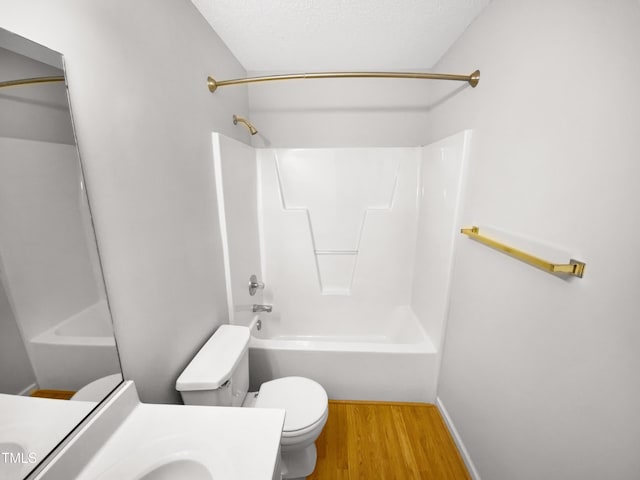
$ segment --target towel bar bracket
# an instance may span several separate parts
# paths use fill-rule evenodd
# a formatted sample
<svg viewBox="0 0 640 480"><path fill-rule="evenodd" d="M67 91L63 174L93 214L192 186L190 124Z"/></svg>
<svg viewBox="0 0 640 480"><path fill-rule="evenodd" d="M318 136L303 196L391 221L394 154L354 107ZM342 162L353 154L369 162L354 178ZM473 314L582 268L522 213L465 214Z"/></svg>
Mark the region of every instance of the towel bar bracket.
<svg viewBox="0 0 640 480"><path fill-rule="evenodd" d="M583 262L574 259L570 259L569 265L573 266L573 270L569 273L574 276L581 278L583 277L584 271L586 264Z"/></svg>

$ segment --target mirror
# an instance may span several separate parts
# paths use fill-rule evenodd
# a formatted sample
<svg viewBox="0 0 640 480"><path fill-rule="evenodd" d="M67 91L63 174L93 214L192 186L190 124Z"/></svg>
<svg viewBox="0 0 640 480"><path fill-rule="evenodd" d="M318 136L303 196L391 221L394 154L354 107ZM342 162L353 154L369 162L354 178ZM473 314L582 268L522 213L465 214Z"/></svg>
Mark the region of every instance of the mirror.
<svg viewBox="0 0 640 480"><path fill-rule="evenodd" d="M122 381L121 373L94 232L73 130L61 55L0 28L0 479L22 479ZM15 86L13 80L38 79ZM72 401L69 396L91 383Z"/></svg>

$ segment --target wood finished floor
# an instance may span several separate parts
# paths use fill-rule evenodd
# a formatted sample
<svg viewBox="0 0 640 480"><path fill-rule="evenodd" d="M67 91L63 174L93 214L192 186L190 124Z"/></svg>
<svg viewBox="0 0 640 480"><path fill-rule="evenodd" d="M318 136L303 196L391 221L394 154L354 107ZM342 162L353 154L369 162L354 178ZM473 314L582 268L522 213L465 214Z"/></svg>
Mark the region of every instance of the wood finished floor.
<svg viewBox="0 0 640 480"><path fill-rule="evenodd" d="M30 396L33 397L45 398L54 399L68 400L76 393L75 391L57 390L53 390L39 389L41 390L36 390L30 393Z"/></svg>
<svg viewBox="0 0 640 480"><path fill-rule="evenodd" d="M329 405L329 418L317 442L318 459L314 473L308 479L313 480L352 480L356 479L377 480L402 480L421 479L448 480L471 479L453 440L450 435L437 408L432 404L341 401L330 400Z"/></svg>

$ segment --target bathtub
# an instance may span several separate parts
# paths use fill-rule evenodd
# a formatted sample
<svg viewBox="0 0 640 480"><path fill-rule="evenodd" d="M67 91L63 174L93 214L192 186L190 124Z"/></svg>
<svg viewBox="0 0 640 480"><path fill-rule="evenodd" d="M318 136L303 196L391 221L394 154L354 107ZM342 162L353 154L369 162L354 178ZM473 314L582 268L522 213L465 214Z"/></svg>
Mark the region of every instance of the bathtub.
<svg viewBox="0 0 640 480"><path fill-rule="evenodd" d="M42 389L77 390L95 379L120 372L120 367L108 309L106 301L102 300L68 318L46 331L36 336L29 342L31 358L36 375L38 387Z"/></svg>
<svg viewBox="0 0 640 480"><path fill-rule="evenodd" d="M384 333L356 335L339 335L333 336L295 333L284 331L277 320L272 321L267 314L254 318L250 325L251 335L249 350L251 390L257 390L263 382L285 376L297 375L314 379L324 386L330 399L418 402L434 402L438 363L436 351L430 339L413 315L406 315L392 321L393 329ZM260 330L256 327L259 319L261 324Z"/></svg>

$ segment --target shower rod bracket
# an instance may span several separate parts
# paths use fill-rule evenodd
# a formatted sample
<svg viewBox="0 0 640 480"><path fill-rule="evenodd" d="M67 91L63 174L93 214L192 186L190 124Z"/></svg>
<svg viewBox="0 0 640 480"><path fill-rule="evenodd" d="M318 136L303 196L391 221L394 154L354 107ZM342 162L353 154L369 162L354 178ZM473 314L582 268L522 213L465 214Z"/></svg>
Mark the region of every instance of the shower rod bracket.
<svg viewBox="0 0 640 480"><path fill-rule="evenodd" d="M210 75L207 80L209 91L214 93L219 87L255 83L283 80L337 78L398 78L464 81L474 88L478 85L480 77L480 71L476 70L468 75L430 73L410 72L332 72L289 74L243 78L217 81Z"/></svg>

